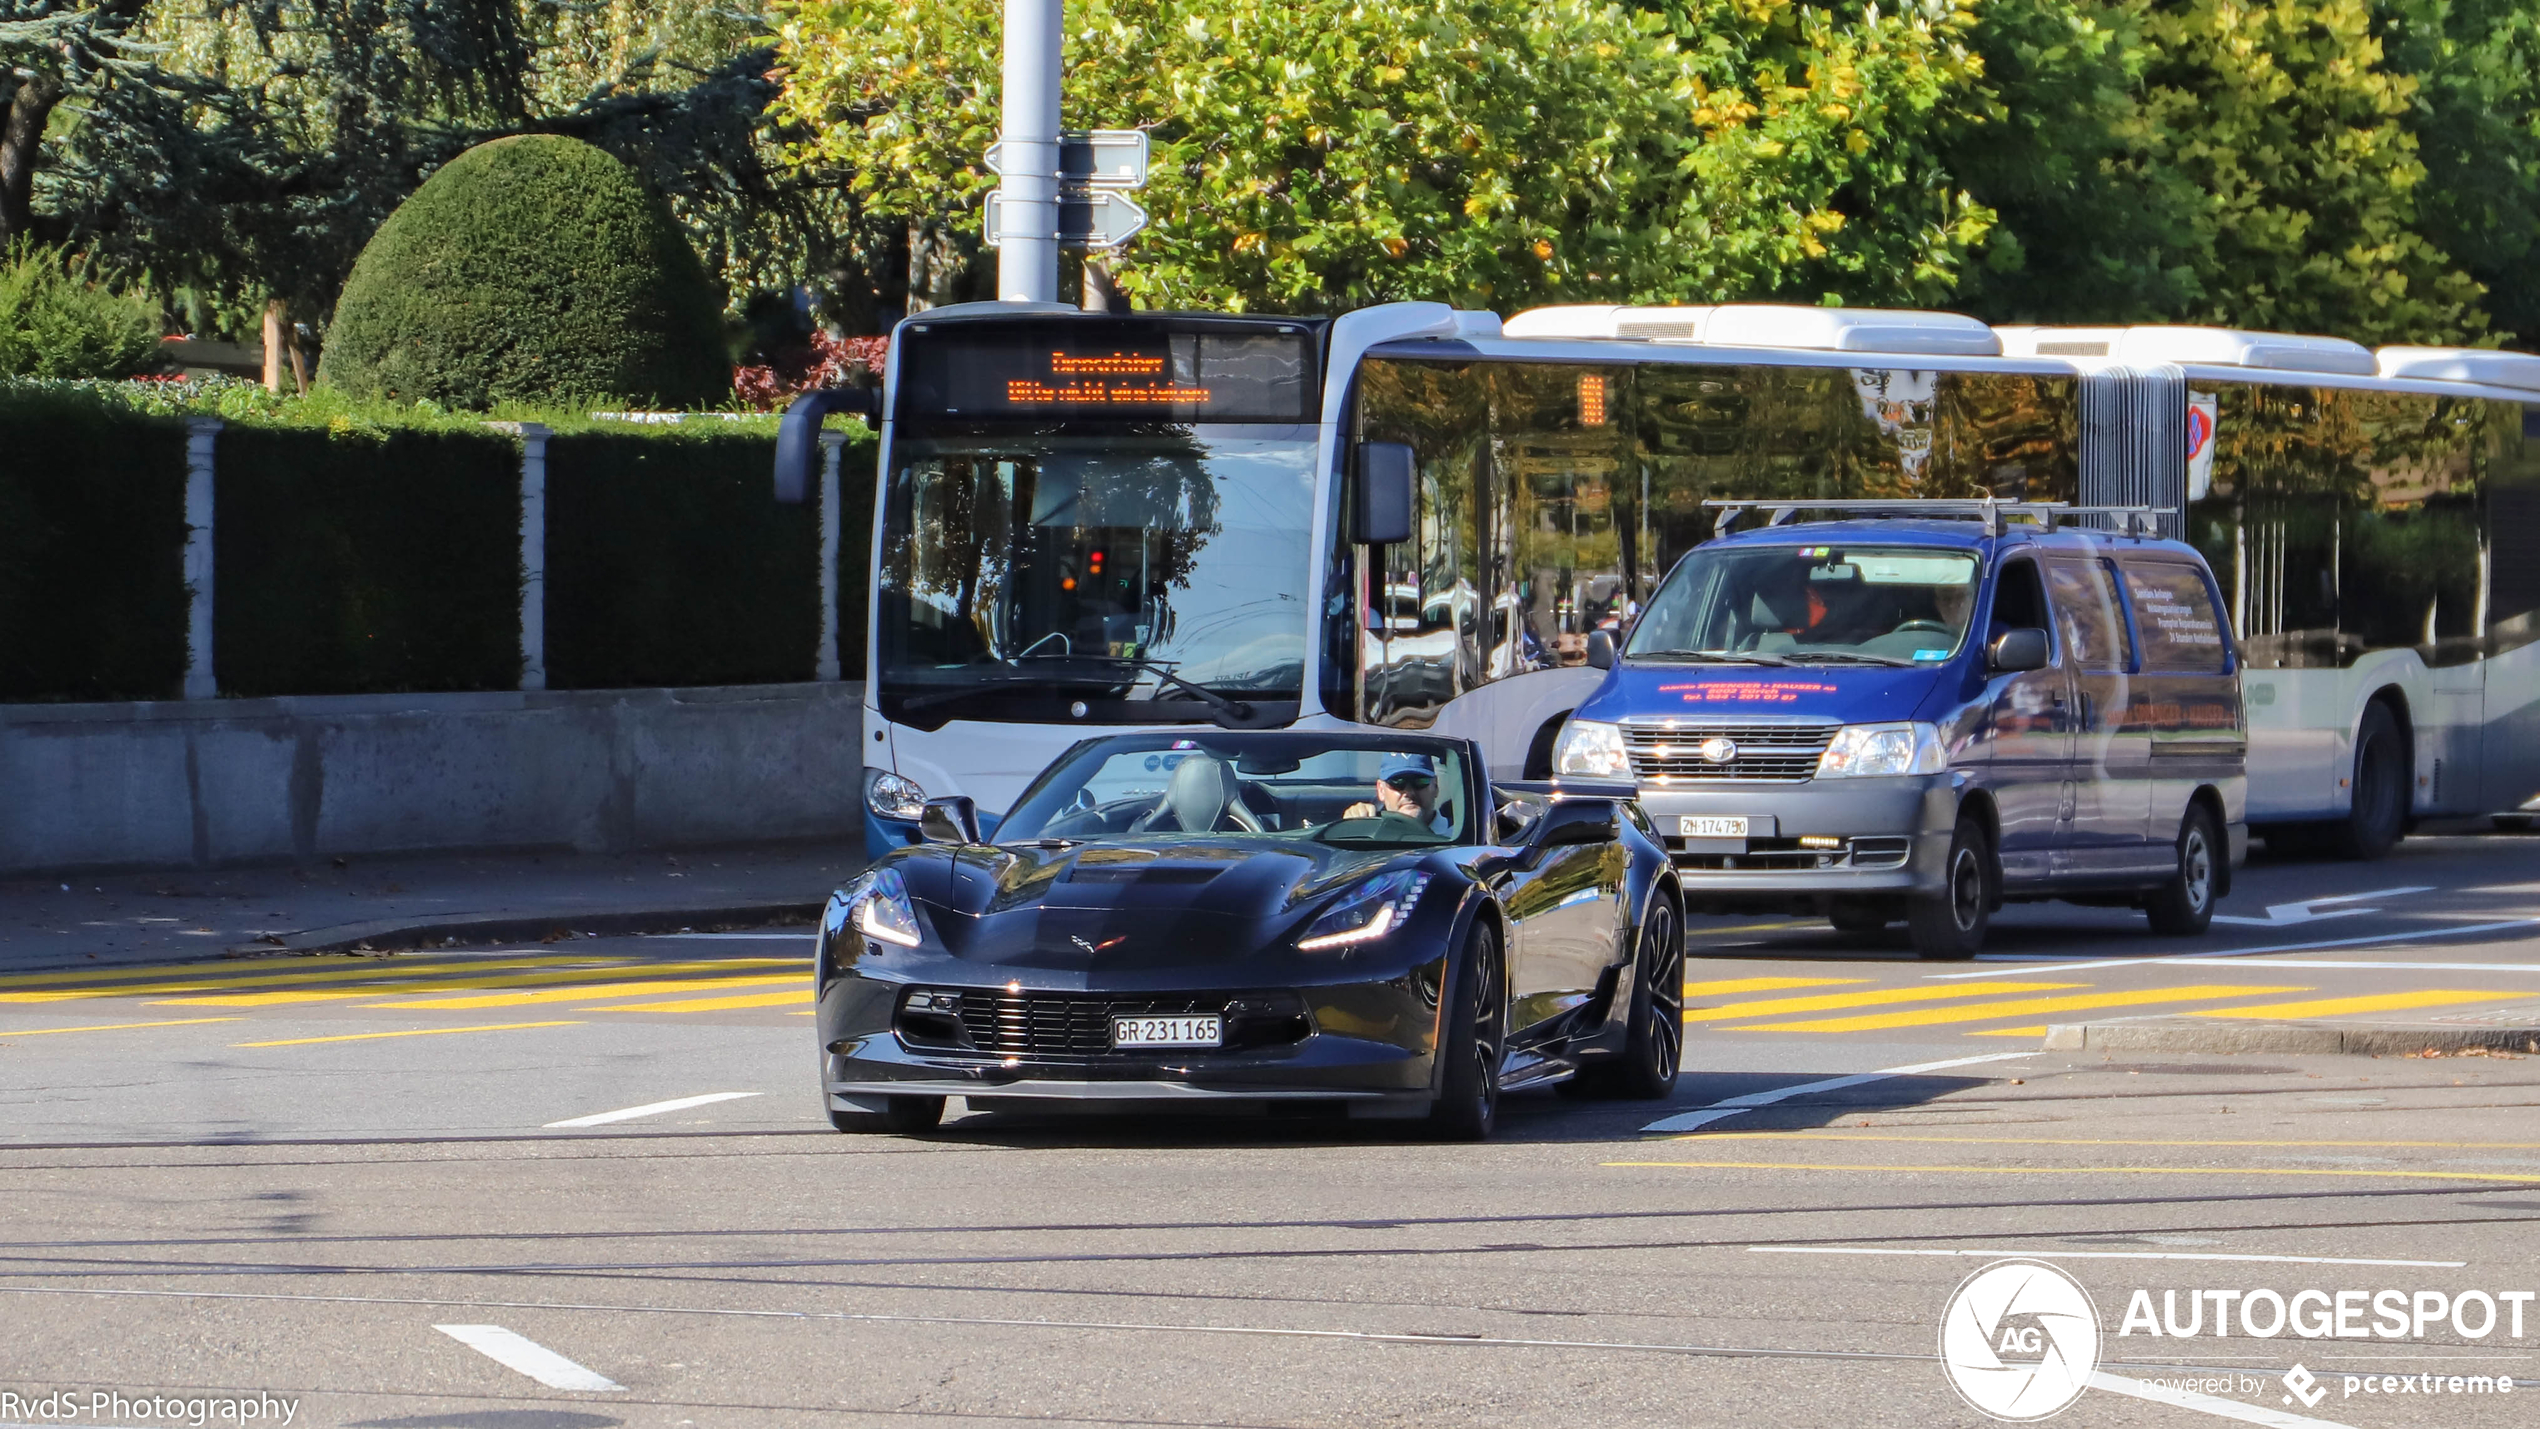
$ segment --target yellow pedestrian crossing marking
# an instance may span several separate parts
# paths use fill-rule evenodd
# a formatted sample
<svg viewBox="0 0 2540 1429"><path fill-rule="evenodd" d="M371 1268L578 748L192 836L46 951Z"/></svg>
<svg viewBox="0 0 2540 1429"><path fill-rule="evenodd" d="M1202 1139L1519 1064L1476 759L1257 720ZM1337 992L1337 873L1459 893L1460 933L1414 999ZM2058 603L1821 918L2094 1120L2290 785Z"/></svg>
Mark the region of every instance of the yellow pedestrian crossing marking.
<svg viewBox="0 0 2540 1429"><path fill-rule="evenodd" d="M2511 992L2428 989L2397 993L2335 998L2199 1011L2189 1015L2209 1017L2297 1019L2442 1006L2481 1001L2529 998L2529 990Z"/></svg>
<svg viewBox="0 0 2540 1429"><path fill-rule="evenodd" d="M461 1010L663 993L721 990L744 987L799 984L807 980L803 971L744 977L668 979L594 983L589 985L453 997L366 1003L365 1008Z"/></svg>
<svg viewBox="0 0 2540 1429"><path fill-rule="evenodd" d="M242 1020L232 1016L114 1024L13 1030L0 1032L0 1042L20 1037L194 1025Z"/></svg>
<svg viewBox="0 0 2540 1429"><path fill-rule="evenodd" d="M1746 1018L1892 1004L1953 999L2003 993L2059 990L2090 986L2086 983L2002 981L1881 989L1871 991L1744 1002L1685 1010L1685 1022L1742 1020Z"/></svg>
<svg viewBox="0 0 2540 1429"><path fill-rule="evenodd" d="M812 1000L813 995L808 988L785 992L688 1001L671 1001L595 1007L583 1010L602 1012L686 1013L786 1006Z"/></svg>
<svg viewBox="0 0 2540 1429"><path fill-rule="evenodd" d="M2008 1028L1972 1030L1962 1035L1970 1036L2007 1037L2043 1037L2050 1030L2046 1024Z"/></svg>
<svg viewBox="0 0 2540 1429"><path fill-rule="evenodd" d="M1689 982L1683 987L1684 996L1691 997L1769 991L1807 987L1859 984L1870 980L1861 978L1773 977L1753 977L1703 982Z"/></svg>
<svg viewBox="0 0 2540 1429"><path fill-rule="evenodd" d="M546 1021L525 1023L442 1028L433 1028L275 1040L233 1044L234 1048L261 1048L435 1035L560 1027L584 1024L577 1021Z"/></svg>
<svg viewBox="0 0 2540 1429"><path fill-rule="evenodd" d="M693 962L625 965L512 973L488 977L455 976L414 981L400 980L387 985L365 985L174 998L159 1005L219 1007L252 1007L337 1001L399 993L459 992L592 981L604 977L623 978L630 970L654 974L690 973L772 967L801 968L804 960L794 958L734 959Z"/></svg>
<svg viewBox="0 0 2540 1429"><path fill-rule="evenodd" d="M365 957L357 959L276 958L221 965L165 965L146 968L100 969L0 976L0 988L33 989L16 993L0 992L0 1003L151 995L164 992L256 985L281 985L366 977L444 975L448 973L623 961L569 956L538 956L517 958L462 960Z"/></svg>
<svg viewBox="0 0 2540 1429"><path fill-rule="evenodd" d="M1853 1017L1768 1024L1731 1029L1741 1031L1833 1033L1925 1026L2056 1012L2309 991L2307 987L2216 985L2209 984L2052 998L2027 998Z"/></svg>

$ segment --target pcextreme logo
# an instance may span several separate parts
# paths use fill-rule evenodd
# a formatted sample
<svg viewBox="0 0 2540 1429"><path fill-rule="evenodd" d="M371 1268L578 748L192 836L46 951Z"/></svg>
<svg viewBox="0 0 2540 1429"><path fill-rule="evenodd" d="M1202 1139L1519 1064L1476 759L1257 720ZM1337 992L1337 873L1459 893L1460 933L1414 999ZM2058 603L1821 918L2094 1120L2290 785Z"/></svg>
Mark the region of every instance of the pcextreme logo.
<svg viewBox="0 0 2540 1429"><path fill-rule="evenodd" d="M2101 1331L2097 1311L2084 1287L2055 1266L2033 1261L2005 1260L1982 1267L1959 1285L1943 1313L1939 1354L1953 1388L1974 1409L1992 1418L2013 1422L2039 1421L2061 1412L2080 1397L2099 1361Z"/></svg>

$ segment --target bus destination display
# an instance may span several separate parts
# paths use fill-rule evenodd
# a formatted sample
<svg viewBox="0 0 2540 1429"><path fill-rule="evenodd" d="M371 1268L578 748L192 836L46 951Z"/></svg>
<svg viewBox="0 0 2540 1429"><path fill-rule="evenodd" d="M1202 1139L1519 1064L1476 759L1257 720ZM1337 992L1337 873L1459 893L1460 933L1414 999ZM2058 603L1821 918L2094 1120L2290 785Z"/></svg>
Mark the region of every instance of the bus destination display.
<svg viewBox="0 0 2540 1429"><path fill-rule="evenodd" d="M912 417L964 420L1062 416L1134 421L1311 422L1311 336L1302 330L1175 330L1160 324L1001 324L993 331L952 323L935 332L912 333L902 352L902 412Z"/></svg>

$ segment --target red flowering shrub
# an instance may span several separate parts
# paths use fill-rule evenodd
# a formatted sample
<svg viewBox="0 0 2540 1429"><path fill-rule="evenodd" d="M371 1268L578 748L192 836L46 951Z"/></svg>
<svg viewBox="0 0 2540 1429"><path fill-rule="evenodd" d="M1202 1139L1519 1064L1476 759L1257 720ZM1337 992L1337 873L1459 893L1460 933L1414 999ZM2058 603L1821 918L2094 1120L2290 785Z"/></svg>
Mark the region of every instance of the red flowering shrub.
<svg viewBox="0 0 2540 1429"><path fill-rule="evenodd" d="M836 337L817 331L806 345L784 348L771 353L767 364L735 366L732 385L740 402L760 410L780 410L803 392L850 384L860 378L880 376L888 343L886 337Z"/></svg>

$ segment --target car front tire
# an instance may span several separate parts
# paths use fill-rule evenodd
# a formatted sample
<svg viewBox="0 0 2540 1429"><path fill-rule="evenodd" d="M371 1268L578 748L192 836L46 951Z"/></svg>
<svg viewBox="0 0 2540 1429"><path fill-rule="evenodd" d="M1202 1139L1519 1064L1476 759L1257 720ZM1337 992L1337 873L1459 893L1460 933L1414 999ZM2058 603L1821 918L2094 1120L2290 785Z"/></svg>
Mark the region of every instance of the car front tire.
<svg viewBox="0 0 2540 1429"><path fill-rule="evenodd" d="M1440 1053L1445 1062L1438 1097L1428 1116L1427 1129L1435 1139L1458 1141L1486 1140L1495 1127L1504 1044L1506 1006L1504 972L1496 930L1490 922L1477 920L1470 935Z"/></svg>

